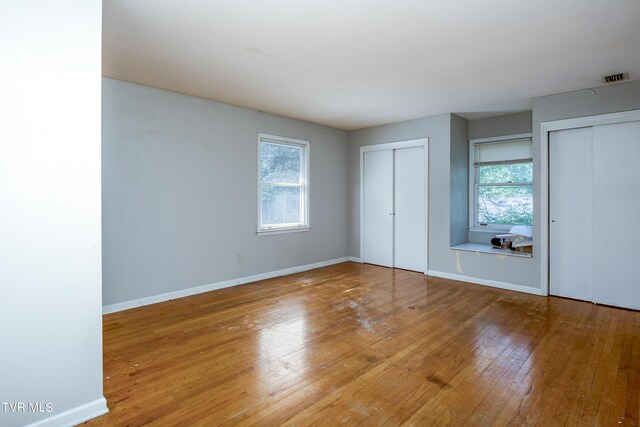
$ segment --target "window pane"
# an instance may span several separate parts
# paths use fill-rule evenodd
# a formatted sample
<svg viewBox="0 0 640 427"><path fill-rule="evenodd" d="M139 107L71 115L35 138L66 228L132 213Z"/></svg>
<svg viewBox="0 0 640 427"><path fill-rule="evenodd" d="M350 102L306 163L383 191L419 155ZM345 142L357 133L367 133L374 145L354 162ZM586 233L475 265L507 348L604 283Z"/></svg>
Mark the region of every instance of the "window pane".
<svg viewBox="0 0 640 427"><path fill-rule="evenodd" d="M273 183L298 184L301 182L302 147L290 146L266 143L260 143L260 168L261 178L263 182Z"/></svg>
<svg viewBox="0 0 640 427"><path fill-rule="evenodd" d="M303 222L301 218L301 198L302 192L300 187L288 187L263 185L262 194L262 225L295 224L300 224Z"/></svg>
<svg viewBox="0 0 640 427"><path fill-rule="evenodd" d="M478 186L478 204L477 209L478 223L497 224L524 225L532 225L532 221L533 217L532 212L533 205L532 188L531 184L523 186Z"/></svg>
<svg viewBox="0 0 640 427"><path fill-rule="evenodd" d="M505 183L513 183L532 182L533 176L533 166L531 162L526 163L509 164L493 165L479 165L479 183L482 184Z"/></svg>

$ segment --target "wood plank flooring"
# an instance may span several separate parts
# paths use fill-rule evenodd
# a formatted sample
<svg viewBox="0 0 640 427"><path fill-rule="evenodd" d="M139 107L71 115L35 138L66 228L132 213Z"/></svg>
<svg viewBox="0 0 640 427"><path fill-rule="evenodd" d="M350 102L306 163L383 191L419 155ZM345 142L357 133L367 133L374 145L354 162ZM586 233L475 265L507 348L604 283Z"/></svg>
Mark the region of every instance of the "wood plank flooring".
<svg viewBox="0 0 640 427"><path fill-rule="evenodd" d="M104 388L110 412L86 424L98 426L333 425L563 426L568 425L637 426L640 406L640 313L565 299L541 297L431 277L418 273L353 263L344 264L221 290L104 316Z"/></svg>

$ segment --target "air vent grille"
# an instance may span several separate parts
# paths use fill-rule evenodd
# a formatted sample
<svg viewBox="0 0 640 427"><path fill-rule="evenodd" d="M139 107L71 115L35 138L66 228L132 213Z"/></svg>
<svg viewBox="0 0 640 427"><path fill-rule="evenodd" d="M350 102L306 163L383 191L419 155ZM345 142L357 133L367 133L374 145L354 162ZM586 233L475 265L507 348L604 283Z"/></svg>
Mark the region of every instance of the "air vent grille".
<svg viewBox="0 0 640 427"><path fill-rule="evenodd" d="M607 84L621 82L628 79L628 72L623 72L625 73L620 73L604 76L602 76L602 81Z"/></svg>

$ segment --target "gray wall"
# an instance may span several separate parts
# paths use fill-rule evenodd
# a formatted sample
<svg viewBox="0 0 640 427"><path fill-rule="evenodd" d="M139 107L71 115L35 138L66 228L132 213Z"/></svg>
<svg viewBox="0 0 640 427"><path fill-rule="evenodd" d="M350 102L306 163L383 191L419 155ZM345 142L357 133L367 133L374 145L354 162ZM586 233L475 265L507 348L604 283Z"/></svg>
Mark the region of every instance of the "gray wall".
<svg viewBox="0 0 640 427"><path fill-rule="evenodd" d="M456 115L451 115L451 122L450 153L450 174L451 178L450 197L450 247L467 242L468 236L468 158L469 154L468 133L468 121Z"/></svg>
<svg viewBox="0 0 640 427"><path fill-rule="evenodd" d="M532 111L523 112L474 120L469 121L468 134L468 139L476 139L501 136L528 133L532 132Z"/></svg>
<svg viewBox="0 0 640 427"><path fill-rule="evenodd" d="M541 170L540 166L541 152L541 126L543 122L640 109L640 80L626 83L600 87L593 89L594 93L586 90L535 98L533 102L534 183L534 229L540 229L540 222L541 214L540 207L541 195L540 190ZM534 282L538 287L541 282L540 270L541 262L539 258L534 258ZM534 232L534 248L540 245L540 235Z"/></svg>
<svg viewBox="0 0 640 427"><path fill-rule="evenodd" d="M0 26L5 37L0 38L0 81L2 86L0 140L2 151L0 158L0 281L2 292L0 299L0 403L41 403L43 412L0 408L0 426L20 426L45 420L46 425L70 425L106 410L106 402L102 396L101 236L100 171L101 0L63 0L55 1L3 2L0 7ZM51 403L51 412L46 412L45 403Z"/></svg>
<svg viewBox="0 0 640 427"><path fill-rule="evenodd" d="M348 195L347 180L348 136L344 131L198 98L109 79L103 79L103 300L107 305L247 276L348 256ZM310 140L310 231L257 237L257 136L259 132ZM243 262L236 262L237 254L242 254Z"/></svg>
<svg viewBox="0 0 640 427"><path fill-rule="evenodd" d="M451 238L465 239L458 234L461 220L466 227L466 201L462 201L462 196L467 197L466 192L466 163L467 147L467 121L451 114L445 114L432 117L368 128L350 132L349 167L349 185L351 197L349 248L351 255L358 257L360 253L359 242L360 238L359 173L359 146L399 141L424 137L429 137L429 239L428 243L429 269L438 272L464 276L522 286L533 287L531 259L451 250ZM452 182L464 187L465 191L463 195L458 194L453 202L451 197ZM451 229L452 217L457 229L453 234ZM461 210L451 214L452 207ZM462 209L465 215L462 221ZM452 163L455 169L452 174Z"/></svg>
<svg viewBox="0 0 640 427"><path fill-rule="evenodd" d="M104 79L103 149L104 303L110 304L192 287L350 255L358 257L360 253L359 146L429 137L429 268L435 271L539 289L539 257L523 258L455 251L448 248L464 240L467 220L467 179L468 139L472 139L530 132L534 132L534 204L535 228L539 230L539 128L542 121L640 108L640 83L636 82L596 89L596 96L586 91L534 99L533 122L531 112L467 121L455 115L447 114L353 131L348 134L339 130L128 83ZM311 140L311 232L259 237L255 236L257 188L256 161L258 131ZM467 233L467 240L486 242L486 236L479 233ZM245 260L239 264L235 259L240 252Z"/></svg>

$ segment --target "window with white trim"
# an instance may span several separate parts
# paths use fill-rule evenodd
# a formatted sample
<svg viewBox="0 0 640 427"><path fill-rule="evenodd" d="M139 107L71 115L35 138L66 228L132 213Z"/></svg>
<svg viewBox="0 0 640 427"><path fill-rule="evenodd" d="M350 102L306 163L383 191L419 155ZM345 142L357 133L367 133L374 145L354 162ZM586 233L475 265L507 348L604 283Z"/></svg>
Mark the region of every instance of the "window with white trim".
<svg viewBox="0 0 640 427"><path fill-rule="evenodd" d="M533 225L533 183L532 141L530 137L513 139L470 141L470 229L486 229L503 230L508 229L515 225Z"/></svg>
<svg viewBox="0 0 640 427"><path fill-rule="evenodd" d="M295 139L263 134L258 134L259 168L258 172L259 186L258 233L309 230L308 193L309 182L308 178L309 166L309 141Z"/></svg>

